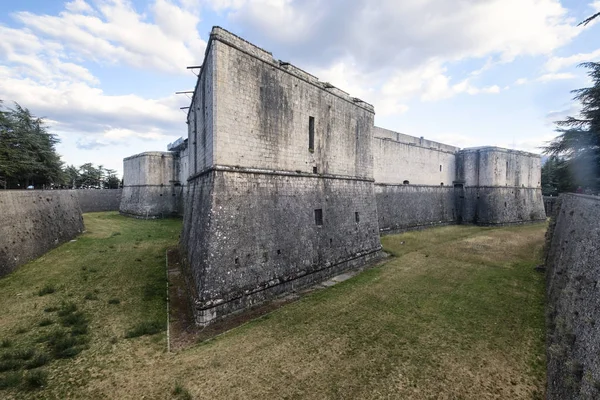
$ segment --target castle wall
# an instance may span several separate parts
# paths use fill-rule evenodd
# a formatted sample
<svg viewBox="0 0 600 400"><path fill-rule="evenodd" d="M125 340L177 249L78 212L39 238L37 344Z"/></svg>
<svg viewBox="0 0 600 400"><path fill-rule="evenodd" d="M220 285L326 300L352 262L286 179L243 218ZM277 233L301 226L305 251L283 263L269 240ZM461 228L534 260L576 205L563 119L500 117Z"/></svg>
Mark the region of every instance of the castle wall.
<svg viewBox="0 0 600 400"><path fill-rule="evenodd" d="M411 229L428 227L456 223L455 198L454 188L450 186L398 185L376 184L375 189L379 229L381 233L392 233Z"/></svg>
<svg viewBox="0 0 600 400"><path fill-rule="evenodd" d="M306 286L348 269L357 267L378 256L380 248L372 174L372 130L374 113L372 107L320 82L310 75L290 65L273 60L271 54L219 28L214 27L190 114L190 121L212 121L212 138L206 138L206 146L213 146L212 164L190 176L182 242L194 285L196 318L198 323L207 324L230 313L298 287ZM197 106L201 102L212 105L212 118L210 108ZM197 129L190 132L190 140L199 133ZM209 152L199 148L196 154ZM311 147L310 130L314 139Z"/></svg>
<svg viewBox="0 0 600 400"><path fill-rule="evenodd" d="M380 232L384 233L451 223L456 221L453 182L456 178L456 153L459 148L375 127L374 130L373 149L375 188Z"/></svg>
<svg viewBox="0 0 600 400"><path fill-rule="evenodd" d="M124 184L119 211L123 214L140 218L162 218L176 215L181 194L179 189L175 187L174 183L176 179L174 167L174 155L169 152L145 152L124 159Z"/></svg>
<svg viewBox="0 0 600 400"><path fill-rule="evenodd" d="M600 399L600 330L598 326L600 319L600 293L599 289L600 263L600 198L591 196L564 194L559 197L558 208L549 230L546 259L547 297L547 396L548 400L571 399Z"/></svg>
<svg viewBox="0 0 600 400"><path fill-rule="evenodd" d="M545 219L545 215L541 189L541 163L539 155L513 150L490 147L463 149L457 153L457 182L463 186L463 199L459 219L463 222L487 225L532 222Z"/></svg>
<svg viewBox="0 0 600 400"><path fill-rule="evenodd" d="M19 266L45 253L55 247L75 237L84 230L83 221L77 195L71 191L51 190L47 191L21 190L17 191L3 190L0 193L0 212L2 216L0 220L0 276L6 275Z"/></svg>

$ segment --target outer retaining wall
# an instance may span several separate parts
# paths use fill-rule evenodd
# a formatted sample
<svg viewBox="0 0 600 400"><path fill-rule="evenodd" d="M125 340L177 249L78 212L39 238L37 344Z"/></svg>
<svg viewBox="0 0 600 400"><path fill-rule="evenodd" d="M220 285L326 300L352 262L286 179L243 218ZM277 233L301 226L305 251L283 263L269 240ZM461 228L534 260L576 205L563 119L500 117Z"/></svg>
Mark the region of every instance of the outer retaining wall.
<svg viewBox="0 0 600 400"><path fill-rule="evenodd" d="M544 206L545 212L547 217L548 217L552 216L557 205L556 205L558 197L548 196L543 196Z"/></svg>
<svg viewBox="0 0 600 400"><path fill-rule="evenodd" d="M570 194L559 196L559 208L548 234L549 244L546 257L547 277L547 320L548 328L547 337L548 381L547 396L548 400L577 399L600 399L600 197Z"/></svg>
<svg viewBox="0 0 600 400"><path fill-rule="evenodd" d="M49 191L0 191L0 212L2 216L0 220L0 276L6 275L19 266L41 255L60 244L73 238L84 230L83 221L77 195L70 191L53 190Z"/></svg>
<svg viewBox="0 0 600 400"><path fill-rule="evenodd" d="M78 189L76 190L71 190L77 195L82 213L109 211L119 211L120 202L121 202L122 189L105 189L101 190L95 189Z"/></svg>
<svg viewBox="0 0 600 400"><path fill-rule="evenodd" d="M380 232L385 233L397 232L409 229L414 229L456 223L454 191L452 187L441 186L395 185L375 184L375 191L379 228Z"/></svg>

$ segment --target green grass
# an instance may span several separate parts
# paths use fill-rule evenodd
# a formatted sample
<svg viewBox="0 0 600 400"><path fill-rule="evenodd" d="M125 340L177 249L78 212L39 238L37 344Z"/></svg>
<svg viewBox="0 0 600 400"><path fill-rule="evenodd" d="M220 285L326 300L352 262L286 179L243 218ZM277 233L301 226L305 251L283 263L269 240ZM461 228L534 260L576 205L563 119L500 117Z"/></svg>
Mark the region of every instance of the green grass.
<svg viewBox="0 0 600 400"><path fill-rule="evenodd" d="M453 226L383 237L382 242L387 252L395 254L384 263L330 288L316 292L216 338L173 353L166 353L165 323L166 319L164 249L177 244L182 222L175 220L145 221L125 218L113 213L85 214L86 233L0 280L0 302L3 306L0 336L11 344L0 351L6 354L4 371L0 371L0 398L120 398L234 398L367 398L543 399L545 378L544 322L544 277L532 268L539 263L546 225L496 228ZM37 291L49 282L61 289L40 298ZM16 349L35 350L28 360L13 356ZM48 326L38 326L43 317L57 322ZM29 375L43 366L48 375Z"/></svg>

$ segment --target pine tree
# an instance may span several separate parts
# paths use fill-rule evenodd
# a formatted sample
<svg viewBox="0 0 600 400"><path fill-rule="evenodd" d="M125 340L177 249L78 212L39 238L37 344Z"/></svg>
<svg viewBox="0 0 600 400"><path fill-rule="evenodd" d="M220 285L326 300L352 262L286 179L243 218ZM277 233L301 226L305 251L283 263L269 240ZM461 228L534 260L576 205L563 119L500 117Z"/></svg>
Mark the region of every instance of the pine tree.
<svg viewBox="0 0 600 400"><path fill-rule="evenodd" d="M573 179L573 184L596 191L600 191L600 63L588 62L580 65L589 69L588 75L592 78L593 86L571 91L576 94L573 99L581 102L582 107L579 118L570 116L562 121L557 121L559 135L545 147L544 153L562 157Z"/></svg>

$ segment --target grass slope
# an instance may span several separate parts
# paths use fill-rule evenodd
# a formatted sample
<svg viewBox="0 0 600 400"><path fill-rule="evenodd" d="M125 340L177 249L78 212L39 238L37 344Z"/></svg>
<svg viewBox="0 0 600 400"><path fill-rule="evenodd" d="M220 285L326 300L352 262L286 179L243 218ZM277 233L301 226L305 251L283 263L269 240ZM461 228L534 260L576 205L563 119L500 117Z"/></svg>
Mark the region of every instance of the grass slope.
<svg viewBox="0 0 600 400"><path fill-rule="evenodd" d="M3 306L0 331L0 354L9 353L12 361L15 349L35 348L35 352L51 354L48 343L35 341L59 325L69 336L83 319L90 325L81 352L71 358L54 358L30 376L25 367L0 372L0 397L29 398L212 398L381 398L442 399L543 398L545 362L544 353L544 277L533 270L543 245L545 225L497 228L454 226L383 237L383 245L394 257L382 265L328 289L317 292L217 338L176 353L166 353L164 332L127 339L136 332L155 333L159 321L164 321L164 248L177 243L180 221L140 221L109 214L88 214L84 218L88 232L75 242L65 244L0 281L0 302ZM59 317L73 303L79 317ZM40 324L45 318L54 321L51 325ZM62 326L65 318L76 325ZM3 379L9 388L2 389ZM50 306L57 310L44 312Z"/></svg>

